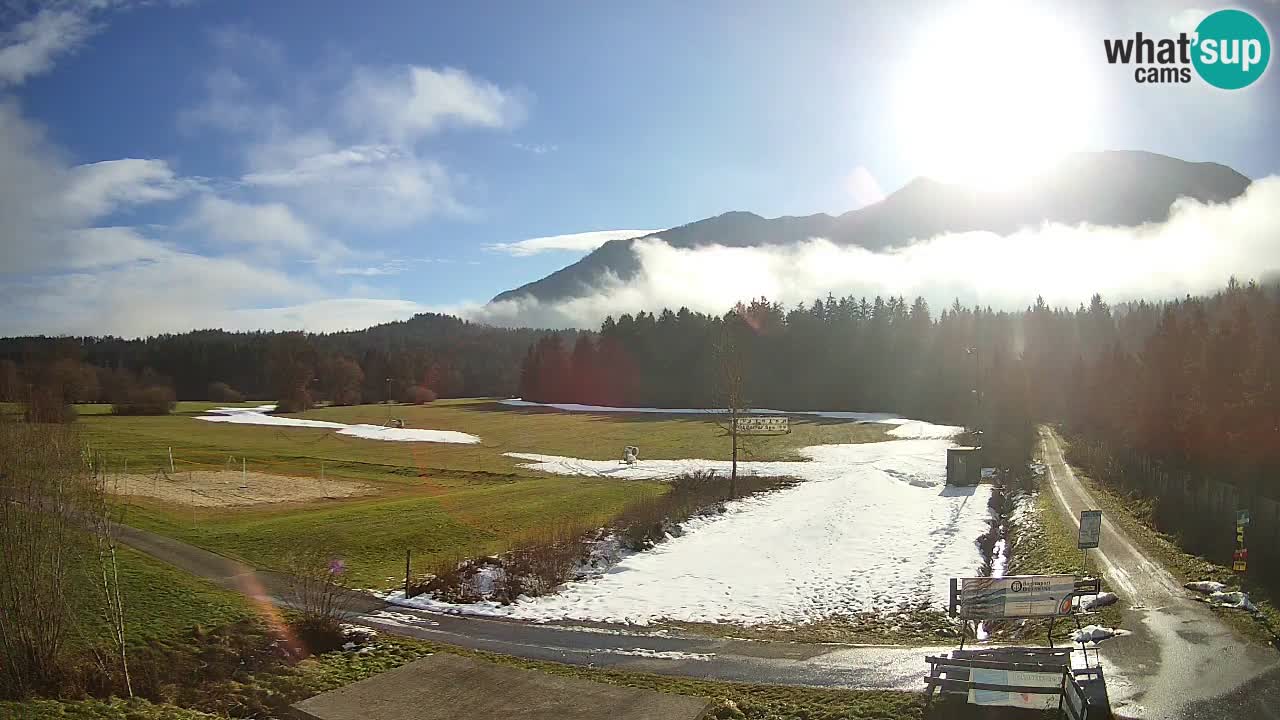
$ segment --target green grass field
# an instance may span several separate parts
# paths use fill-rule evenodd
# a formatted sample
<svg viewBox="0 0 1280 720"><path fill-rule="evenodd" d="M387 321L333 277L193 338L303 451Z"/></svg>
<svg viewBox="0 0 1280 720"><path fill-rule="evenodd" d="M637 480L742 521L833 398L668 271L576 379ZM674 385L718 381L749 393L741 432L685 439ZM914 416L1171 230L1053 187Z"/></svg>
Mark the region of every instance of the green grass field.
<svg viewBox="0 0 1280 720"><path fill-rule="evenodd" d="M318 408L301 417L348 423L384 424L394 416L408 427L464 431L483 438L477 445L389 442L341 436L330 430L205 422L194 418L216 403L180 403L174 415L158 417L117 417L105 405L81 406L80 427L90 447L104 454L110 467L133 474L152 474L168 466L170 448L177 477L187 471L240 469L242 457L249 471L299 477L355 480L371 487L371 494L354 498L226 508L194 508L143 497L127 498L125 523L173 536L263 567L281 567L288 553L299 547L322 547L345 560L353 582L364 587L389 588L403 581L405 549L413 550L416 572L439 558L497 552L516 540L559 524L604 523L631 502L665 491L661 483L552 476L522 468L504 452L532 452L598 459L618 458L624 445L638 445L644 458L728 458L729 441L714 423L702 418L632 414L584 414L508 407L489 400L444 400L425 406L388 405ZM799 447L828 443L870 442L885 439L884 426L794 418L790 435L751 438L743 459L796 459Z"/></svg>
<svg viewBox="0 0 1280 720"><path fill-rule="evenodd" d="M241 619L252 614L249 604L242 595L221 588L172 566L123 546L117 553L117 562L125 611L125 629L128 642L138 645L169 641L195 626L215 626ZM85 630L76 640L82 642L104 637L109 632L107 622L96 614L101 587L93 587L68 595Z"/></svg>
<svg viewBox="0 0 1280 720"><path fill-rule="evenodd" d="M588 414L513 408L486 399L442 400L425 406L387 404L320 408L298 415L305 418L348 423L384 424L394 417L403 420L405 427L463 431L480 436L483 442L475 445L381 442L343 436L326 429L258 426L198 421L193 417L215 405L211 403L180 403L174 415L161 417L115 417L106 405L77 406L86 437L95 448L107 452L118 464L128 460L132 472L150 472L168 465L168 448L173 447L176 470L227 467L228 457L246 458L252 470L318 476L322 462L328 476L405 483L405 476L489 473L499 475L534 475L519 468L519 461L502 456L507 452L528 452L596 459L620 459L624 445L639 445L643 458L728 458L730 444L715 424L703 418L610 413ZM810 445L884 440L884 426L822 420L793 420L789 435L752 438L746 445L745 459L764 460L797 459L796 449Z"/></svg>

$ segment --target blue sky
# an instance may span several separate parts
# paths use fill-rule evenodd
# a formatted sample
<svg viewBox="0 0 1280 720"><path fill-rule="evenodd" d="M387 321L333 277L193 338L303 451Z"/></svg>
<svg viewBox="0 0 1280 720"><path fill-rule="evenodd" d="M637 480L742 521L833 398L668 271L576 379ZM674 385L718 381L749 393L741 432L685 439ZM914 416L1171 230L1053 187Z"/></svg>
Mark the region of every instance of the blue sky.
<svg viewBox="0 0 1280 720"><path fill-rule="evenodd" d="M1225 93L1197 86L1138 86L1127 71L1104 64L1102 37L1170 33L1180 15L1214 9L1204 2L1064 3L1036 5L1040 25L964 21L972 5L961 3L702 3L148 2L0 3L0 213L9 219L0 271L1 334L43 332L142 334L201 326L334 328L402 317L422 308L462 309L570 263L601 237L518 245L529 239L593 231L662 229L739 208L768 216L848 211L923 174L961 172L995 153L1003 122L1045 128L1022 139L1056 149L1141 149L1228 164L1255 178L1273 174L1280 159L1274 127L1280 102L1275 70L1245 92ZM980 54L1007 47L992 67L959 66L976 90L950 95L949 60ZM1247 7L1273 27L1280 26L1280 6L1264 0ZM971 144L969 156L948 150Z"/></svg>

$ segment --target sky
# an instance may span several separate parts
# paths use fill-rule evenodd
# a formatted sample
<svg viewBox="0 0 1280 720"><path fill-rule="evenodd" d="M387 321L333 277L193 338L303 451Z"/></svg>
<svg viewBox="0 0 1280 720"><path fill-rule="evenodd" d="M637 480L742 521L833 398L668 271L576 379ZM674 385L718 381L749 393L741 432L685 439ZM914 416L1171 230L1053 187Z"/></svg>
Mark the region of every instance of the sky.
<svg viewBox="0 0 1280 720"><path fill-rule="evenodd" d="M736 209L772 216L844 212L874 202L920 174L971 183L1009 182L1054 153L1102 149L1137 149L1226 164L1258 180L1278 172L1280 85L1274 68L1247 90L1221 91L1201 85L1138 85L1129 69L1105 64L1102 38L1171 34L1221 5L1203 2L802 2L493 3L60 0L0 2L0 334L149 334L205 327L328 330L365 326L431 309L493 320L480 306L493 296L569 264L603 241L668 228ZM1272 27L1280 27L1280 4L1260 0L1240 4ZM598 313L553 321L590 323Z"/></svg>

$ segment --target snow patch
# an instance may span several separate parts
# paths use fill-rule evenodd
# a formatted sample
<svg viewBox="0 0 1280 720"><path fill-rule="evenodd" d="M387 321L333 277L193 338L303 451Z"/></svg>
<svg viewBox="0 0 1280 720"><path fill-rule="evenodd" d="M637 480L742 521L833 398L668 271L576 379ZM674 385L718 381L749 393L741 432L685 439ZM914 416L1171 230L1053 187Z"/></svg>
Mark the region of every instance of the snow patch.
<svg viewBox="0 0 1280 720"><path fill-rule="evenodd" d="M1126 630L1110 628L1094 625L1088 625L1083 628L1074 632L1072 637L1074 642L1080 644L1091 643L1096 643L1113 637L1117 637L1129 634Z"/></svg>
<svg viewBox="0 0 1280 720"><path fill-rule="evenodd" d="M962 427L934 424L910 419L890 413L839 411L783 411L767 409L752 409L748 412L753 415L774 415L803 416L850 421L860 423L872 423L898 426L887 432L892 436L905 439L942 439L949 438L963 431ZM679 414L724 415L728 410L717 408L663 408L641 407L617 407L567 403L539 403L517 399L500 400L501 404L517 407L545 407L567 412L604 413Z"/></svg>
<svg viewBox="0 0 1280 720"><path fill-rule="evenodd" d="M706 654L675 651L658 651L641 648L635 648L630 650L616 649L600 649L595 651L611 654L642 657L658 659L708 661L713 658L715 654Z"/></svg>
<svg viewBox="0 0 1280 720"><path fill-rule="evenodd" d="M1184 587L1199 592L1207 594L1223 592L1227 586L1222 583L1214 581L1197 581L1186 583Z"/></svg>
<svg viewBox="0 0 1280 720"><path fill-rule="evenodd" d="M249 408L235 407L212 408L210 415L199 416L195 419L211 422L330 429L341 435L375 440L405 442L426 442L472 444L479 443L481 438L465 432L408 428L394 428L365 424L350 425L336 422L287 417L267 414L275 409L275 405L268 404Z"/></svg>
<svg viewBox="0 0 1280 720"><path fill-rule="evenodd" d="M1081 606L1084 610L1089 611L1108 606L1117 602L1118 598L1114 593L1108 592L1104 592L1088 600L1082 602Z"/></svg>
<svg viewBox="0 0 1280 720"><path fill-rule="evenodd" d="M1245 610L1251 613L1258 611L1256 606L1251 603L1247 593L1237 591L1233 592L1220 592L1214 592L1209 595L1209 600L1211 604L1221 607Z"/></svg>
<svg viewBox="0 0 1280 720"><path fill-rule="evenodd" d="M379 610L361 617L369 621L373 621L396 627L406 627L439 626L438 622L416 615L386 610ZM391 595L386 599L391 602ZM403 595L402 591L397 595ZM392 593L393 597L398 593Z"/></svg>
<svg viewBox="0 0 1280 720"><path fill-rule="evenodd" d="M753 625L768 623L805 623L840 614L887 610L918 603L944 608L952 576L972 575L983 562L974 540L987 531L991 486L953 487L944 485L947 440L915 439L862 444L815 446L801 450L808 462L739 462L739 473L795 477L804 481L792 487L727 503L723 514L692 518L681 526L682 533L648 551L630 555L600 575L568 584L556 595L520 599L508 606L489 601L456 606L422 595L407 600L395 593L388 602L435 611L515 618L541 622L568 620L647 625L660 620ZM727 474L729 462L708 460L642 460L633 465L546 455L512 454L534 469L561 474L628 479L665 479L690 472L712 470Z"/></svg>

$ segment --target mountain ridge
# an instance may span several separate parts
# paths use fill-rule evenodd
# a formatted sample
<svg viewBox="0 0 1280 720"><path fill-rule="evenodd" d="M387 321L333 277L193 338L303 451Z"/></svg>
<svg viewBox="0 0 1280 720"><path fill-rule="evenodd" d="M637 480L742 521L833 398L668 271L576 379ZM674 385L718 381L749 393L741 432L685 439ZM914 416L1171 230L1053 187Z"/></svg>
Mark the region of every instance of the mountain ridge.
<svg viewBox="0 0 1280 720"><path fill-rule="evenodd" d="M770 218L739 209L639 237L608 241L581 259L542 278L496 295L490 302L510 301L529 296L545 303L580 296L609 273L626 282L641 269L632 247L639 240L659 238L676 248L693 248L711 245L750 247L792 244L820 236L838 245L854 245L875 251L917 242L947 232L991 231L1003 234L1045 222L1121 226L1134 226L1167 219L1173 202L1184 197L1210 203L1223 202L1242 195L1252 180L1227 166L1212 162L1191 162L1147 151L1110 151L1071 154L1018 188L1002 191L982 190L918 176L879 202L837 215L824 214Z"/></svg>

